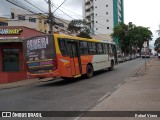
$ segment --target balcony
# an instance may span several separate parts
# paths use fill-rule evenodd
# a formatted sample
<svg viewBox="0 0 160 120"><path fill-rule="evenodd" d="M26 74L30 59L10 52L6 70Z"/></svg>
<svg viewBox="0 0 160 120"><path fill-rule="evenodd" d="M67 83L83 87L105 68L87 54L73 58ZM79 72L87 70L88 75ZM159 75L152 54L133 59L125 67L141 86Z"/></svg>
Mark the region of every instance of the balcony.
<svg viewBox="0 0 160 120"><path fill-rule="evenodd" d="M86 0L85 5L89 5L90 4L90 0Z"/></svg>
<svg viewBox="0 0 160 120"><path fill-rule="evenodd" d="M92 12L86 12L85 16L88 18L89 16L90 18L91 13Z"/></svg>

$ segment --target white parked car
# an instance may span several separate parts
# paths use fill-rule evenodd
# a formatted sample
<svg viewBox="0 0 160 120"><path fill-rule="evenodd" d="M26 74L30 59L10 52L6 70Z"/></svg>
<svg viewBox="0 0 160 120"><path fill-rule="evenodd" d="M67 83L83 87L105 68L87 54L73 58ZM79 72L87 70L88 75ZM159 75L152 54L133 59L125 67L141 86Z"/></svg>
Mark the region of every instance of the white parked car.
<svg viewBox="0 0 160 120"><path fill-rule="evenodd" d="M122 54L118 54L118 58L117 56L118 60L119 63L124 62L124 60Z"/></svg>

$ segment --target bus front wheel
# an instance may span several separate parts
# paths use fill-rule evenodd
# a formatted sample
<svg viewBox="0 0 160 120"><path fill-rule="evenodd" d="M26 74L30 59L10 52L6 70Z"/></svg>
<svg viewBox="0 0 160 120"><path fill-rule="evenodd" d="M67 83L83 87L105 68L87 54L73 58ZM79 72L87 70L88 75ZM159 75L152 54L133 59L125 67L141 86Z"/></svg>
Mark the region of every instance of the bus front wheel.
<svg viewBox="0 0 160 120"><path fill-rule="evenodd" d="M92 77L93 75L93 71L94 73L93 67L91 65L87 65L86 72L86 76L88 79Z"/></svg>

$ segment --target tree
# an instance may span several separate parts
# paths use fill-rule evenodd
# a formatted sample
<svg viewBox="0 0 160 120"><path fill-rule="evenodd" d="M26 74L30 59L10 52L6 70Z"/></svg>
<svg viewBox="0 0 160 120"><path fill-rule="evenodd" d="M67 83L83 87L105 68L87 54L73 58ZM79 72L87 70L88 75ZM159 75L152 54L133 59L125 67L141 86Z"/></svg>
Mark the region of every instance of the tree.
<svg viewBox="0 0 160 120"><path fill-rule="evenodd" d="M126 49L126 43L127 45L125 38L126 40L126 37L127 33L126 33L128 30L128 26L127 25L123 23L119 23L117 27L116 25L113 30L113 33L111 34L112 38L118 38L119 39L119 43L121 47L122 52L125 52L125 54L127 50Z"/></svg>
<svg viewBox="0 0 160 120"><path fill-rule="evenodd" d="M139 47L141 49L143 46L144 41L148 41L146 42L150 43L148 42L152 40L152 32L149 30L150 29L145 27L139 26L136 27L134 27L132 32L131 30L132 34L133 32L132 38L133 36L132 41L132 45L135 46Z"/></svg>
<svg viewBox="0 0 160 120"><path fill-rule="evenodd" d="M89 36L90 32L90 31L86 25L86 21L84 20L72 20L69 24L67 30L68 30L72 33L77 35L78 37L89 38L91 39L90 34Z"/></svg>
<svg viewBox="0 0 160 120"><path fill-rule="evenodd" d="M152 33L149 29L149 28L144 27L140 26L135 26L137 25L132 24L132 22L129 22L128 25L127 25L123 23L119 23L119 25L115 27L114 26L114 30L112 36L112 37L120 39L119 40L122 52L127 53L132 53L132 47L139 47L141 49L143 46L144 41L150 42L148 41L152 40Z"/></svg>

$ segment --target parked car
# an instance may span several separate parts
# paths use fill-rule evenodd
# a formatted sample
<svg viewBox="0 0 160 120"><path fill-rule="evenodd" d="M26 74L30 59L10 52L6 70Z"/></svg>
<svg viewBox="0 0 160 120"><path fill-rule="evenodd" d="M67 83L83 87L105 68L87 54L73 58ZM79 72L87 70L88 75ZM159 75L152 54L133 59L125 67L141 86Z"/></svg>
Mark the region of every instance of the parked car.
<svg viewBox="0 0 160 120"><path fill-rule="evenodd" d="M127 61L131 60L131 59L130 55L126 55L128 56L125 56L125 60Z"/></svg>
<svg viewBox="0 0 160 120"><path fill-rule="evenodd" d="M136 58L139 58L141 56L139 55L141 54L137 53L135 54Z"/></svg>
<svg viewBox="0 0 160 120"><path fill-rule="evenodd" d="M131 55L131 58L134 59L137 57L135 55Z"/></svg>
<svg viewBox="0 0 160 120"><path fill-rule="evenodd" d="M118 61L119 63L124 62L122 55L123 54L118 54Z"/></svg>

